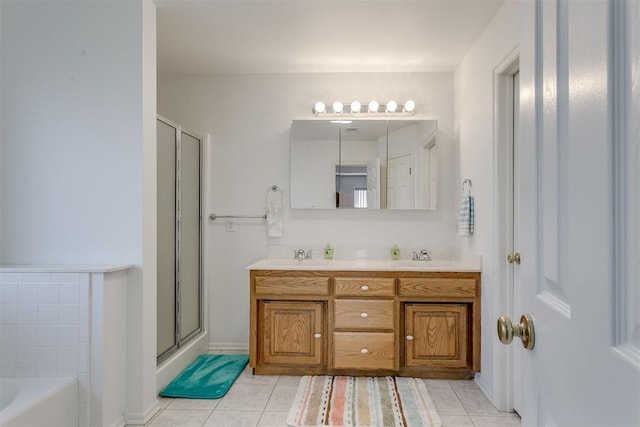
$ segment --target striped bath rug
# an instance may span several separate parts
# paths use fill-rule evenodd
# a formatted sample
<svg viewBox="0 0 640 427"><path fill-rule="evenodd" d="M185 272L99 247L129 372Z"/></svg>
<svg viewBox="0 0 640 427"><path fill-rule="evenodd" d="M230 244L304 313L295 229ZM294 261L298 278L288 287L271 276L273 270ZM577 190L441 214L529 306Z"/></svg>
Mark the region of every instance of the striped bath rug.
<svg viewBox="0 0 640 427"><path fill-rule="evenodd" d="M415 426L440 427L441 422L426 388L424 381L420 379L395 377L310 376L304 376L301 380L293 405L287 416L287 424L294 427L305 426L371 426L379 427L404 426L411 427Z"/></svg>

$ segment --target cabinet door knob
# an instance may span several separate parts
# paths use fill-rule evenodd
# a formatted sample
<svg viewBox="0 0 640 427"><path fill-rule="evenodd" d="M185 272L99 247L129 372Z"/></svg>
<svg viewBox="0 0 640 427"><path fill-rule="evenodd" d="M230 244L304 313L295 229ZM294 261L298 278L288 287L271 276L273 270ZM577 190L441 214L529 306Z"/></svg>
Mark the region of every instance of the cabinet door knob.
<svg viewBox="0 0 640 427"><path fill-rule="evenodd" d="M411 341L415 338L411 335L407 335L406 338L408 341Z"/></svg>
<svg viewBox="0 0 640 427"><path fill-rule="evenodd" d="M314 338L321 338L322 335L319 333L315 333L314 336Z"/></svg>
<svg viewBox="0 0 640 427"><path fill-rule="evenodd" d="M364 354L368 353L368 349L367 348L363 348L359 351L363 354Z"/></svg>
<svg viewBox="0 0 640 427"><path fill-rule="evenodd" d="M367 285L363 285L359 288L363 291L365 291L369 290L369 287Z"/></svg>
<svg viewBox="0 0 640 427"><path fill-rule="evenodd" d="M364 312L362 312L361 315L361 317L365 318L368 317L368 313Z"/></svg>

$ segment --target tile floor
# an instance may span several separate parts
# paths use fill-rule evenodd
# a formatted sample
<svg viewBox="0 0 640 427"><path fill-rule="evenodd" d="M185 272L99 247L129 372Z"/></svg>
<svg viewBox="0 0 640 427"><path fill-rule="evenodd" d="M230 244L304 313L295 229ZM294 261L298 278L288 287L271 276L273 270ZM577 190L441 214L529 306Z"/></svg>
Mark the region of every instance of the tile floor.
<svg viewBox="0 0 640 427"><path fill-rule="evenodd" d="M247 367L224 397L216 400L178 399L161 398L162 408L150 422L149 427L171 426L208 427L221 426L225 427L264 426L284 427L287 414L296 392L300 377L290 376L255 376L251 374L251 369ZM473 381L424 380L442 421L442 427L487 427L520 426L520 419L516 414L500 412L495 409Z"/></svg>

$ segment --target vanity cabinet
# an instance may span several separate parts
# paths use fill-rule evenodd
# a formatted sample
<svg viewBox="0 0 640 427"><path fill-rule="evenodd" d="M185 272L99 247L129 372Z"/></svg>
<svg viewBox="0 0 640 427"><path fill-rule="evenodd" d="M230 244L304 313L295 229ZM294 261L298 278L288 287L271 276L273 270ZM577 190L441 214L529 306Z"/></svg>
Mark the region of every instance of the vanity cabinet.
<svg viewBox="0 0 640 427"><path fill-rule="evenodd" d="M250 270L251 296L250 365L256 374L291 375L393 375L432 378L471 378L480 368L480 272L345 271Z"/></svg>

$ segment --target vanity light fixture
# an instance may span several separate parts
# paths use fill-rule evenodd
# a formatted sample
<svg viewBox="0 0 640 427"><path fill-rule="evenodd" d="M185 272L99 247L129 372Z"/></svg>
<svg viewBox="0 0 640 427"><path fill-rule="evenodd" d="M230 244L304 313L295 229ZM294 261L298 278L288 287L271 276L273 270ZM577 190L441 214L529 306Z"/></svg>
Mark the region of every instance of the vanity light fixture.
<svg viewBox="0 0 640 427"><path fill-rule="evenodd" d="M411 100L407 100L409 101L406 101L403 107L403 111L406 112L410 113L414 112L416 106L414 101Z"/></svg>
<svg viewBox="0 0 640 427"><path fill-rule="evenodd" d="M314 104L313 113L316 116L322 116L333 117L346 115L365 116L371 117L372 116L384 117L386 115L406 115L415 113L416 105L414 101L408 100L403 104L398 104L395 100L390 100L385 104L380 105L377 101L373 100L366 104L364 108L362 103L358 101L354 101L350 103L344 103L340 101L336 101L331 104L331 108L327 108L325 102L319 101Z"/></svg>
<svg viewBox="0 0 640 427"><path fill-rule="evenodd" d="M314 108L313 110L315 115L321 114L326 112L326 108L324 103L320 101L319 101L315 103Z"/></svg>
<svg viewBox="0 0 640 427"><path fill-rule="evenodd" d="M395 112L397 108L397 104L395 101L391 100L387 102L386 107L386 112L394 113Z"/></svg>

